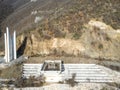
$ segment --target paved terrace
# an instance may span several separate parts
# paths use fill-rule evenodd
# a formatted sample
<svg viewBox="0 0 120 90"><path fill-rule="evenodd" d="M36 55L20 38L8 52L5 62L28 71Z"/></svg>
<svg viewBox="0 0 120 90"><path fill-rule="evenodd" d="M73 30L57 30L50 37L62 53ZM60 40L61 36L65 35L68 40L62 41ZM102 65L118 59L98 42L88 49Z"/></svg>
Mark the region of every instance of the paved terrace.
<svg viewBox="0 0 120 90"><path fill-rule="evenodd" d="M29 76L33 76L37 77L41 75L41 73L47 75L46 77L50 77L48 81L49 82L56 82L63 81L67 79L71 79L73 75L75 76L74 80L78 82L85 82L87 83L92 82L90 83L99 82L113 82L114 80L113 81L113 76L108 74L109 73L105 71L104 68L101 67L101 66L94 64L61 64L61 70L59 71L47 71L49 72L43 71L45 72L41 71L42 65L43 64L24 64L23 67L23 77L29 78ZM59 77L60 78L56 80L60 80L58 81L54 81L56 77L57 78Z"/></svg>

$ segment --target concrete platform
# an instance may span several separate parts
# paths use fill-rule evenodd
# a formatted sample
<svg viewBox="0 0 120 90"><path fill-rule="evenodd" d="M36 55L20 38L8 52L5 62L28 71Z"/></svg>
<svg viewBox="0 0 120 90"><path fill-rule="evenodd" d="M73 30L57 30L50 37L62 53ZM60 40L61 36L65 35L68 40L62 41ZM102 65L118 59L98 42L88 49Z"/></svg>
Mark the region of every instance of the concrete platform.
<svg viewBox="0 0 120 90"><path fill-rule="evenodd" d="M98 65L94 64L61 64L60 69L61 70L53 71L55 70L46 71L42 70L43 64L24 64L23 67L23 77L29 78L31 76L39 77L41 74L45 76L46 80L46 82L56 82L68 80L72 78L74 74L74 80L78 82L113 82L113 80L112 75L110 75L102 68Z"/></svg>

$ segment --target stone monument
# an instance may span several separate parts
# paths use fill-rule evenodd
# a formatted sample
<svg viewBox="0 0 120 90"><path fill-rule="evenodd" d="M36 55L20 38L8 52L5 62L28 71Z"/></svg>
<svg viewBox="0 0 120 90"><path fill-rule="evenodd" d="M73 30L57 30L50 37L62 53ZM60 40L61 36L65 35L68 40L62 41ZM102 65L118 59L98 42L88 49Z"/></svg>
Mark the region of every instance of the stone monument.
<svg viewBox="0 0 120 90"><path fill-rule="evenodd" d="M15 30L12 36L10 35L8 27L6 29L6 33L4 33L5 45L5 57L4 58L6 63L8 63L12 60L15 60L17 58L16 49L16 32Z"/></svg>

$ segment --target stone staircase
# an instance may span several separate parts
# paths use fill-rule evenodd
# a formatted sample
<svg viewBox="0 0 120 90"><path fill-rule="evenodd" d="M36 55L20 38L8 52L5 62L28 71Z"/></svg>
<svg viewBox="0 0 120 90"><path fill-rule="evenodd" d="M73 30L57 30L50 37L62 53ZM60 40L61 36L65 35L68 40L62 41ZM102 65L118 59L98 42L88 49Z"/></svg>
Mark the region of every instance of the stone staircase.
<svg viewBox="0 0 120 90"><path fill-rule="evenodd" d="M28 78L31 76L35 76L36 77L40 76L41 72L40 74L41 70L42 64L24 64L23 67L23 72L22 76Z"/></svg>
<svg viewBox="0 0 120 90"><path fill-rule="evenodd" d="M77 82L86 82L86 83L90 82L92 83L99 82L103 83L101 82L113 82L113 79L111 75L108 75L108 73L104 71L105 70L98 65L94 64L63 64L62 66L62 70L59 75L59 78L60 76L62 80L61 81L72 79L72 78L74 74L74 80ZM41 75L41 70L42 64L24 64L23 67L23 77L30 78L28 77L33 76L37 77ZM52 73L52 71L50 71L51 73ZM51 74L49 74L51 75L53 74ZM54 70L53 72L54 73Z"/></svg>
<svg viewBox="0 0 120 90"><path fill-rule="evenodd" d="M100 69L99 65L93 64L66 64L64 65L65 71L61 74L63 74L63 78L66 79L71 79L74 74L74 80L78 82L113 82L112 77L112 76L107 74L107 72L105 72L101 67Z"/></svg>

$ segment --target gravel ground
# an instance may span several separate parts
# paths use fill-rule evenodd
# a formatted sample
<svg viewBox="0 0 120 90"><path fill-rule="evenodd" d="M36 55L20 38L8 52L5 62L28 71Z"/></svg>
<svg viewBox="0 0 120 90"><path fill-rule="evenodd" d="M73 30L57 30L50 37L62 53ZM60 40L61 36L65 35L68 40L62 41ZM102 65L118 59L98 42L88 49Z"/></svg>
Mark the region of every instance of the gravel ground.
<svg viewBox="0 0 120 90"><path fill-rule="evenodd" d="M73 87L72 87L66 84L54 84L46 86L40 87L36 87L22 88L23 89L18 88L14 88L14 90L118 90L120 89L112 86L109 86L109 85L102 83L104 84L98 83L81 83L77 85Z"/></svg>

